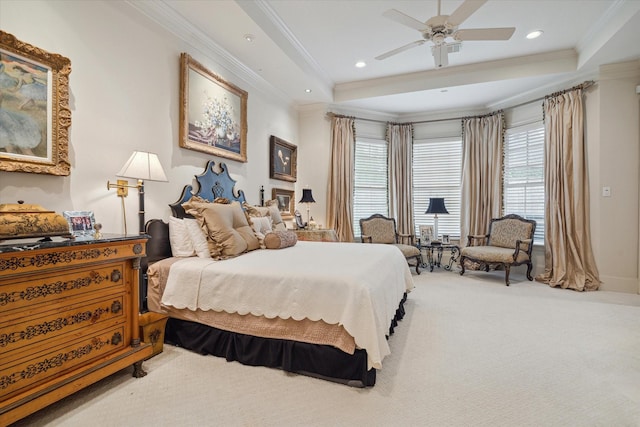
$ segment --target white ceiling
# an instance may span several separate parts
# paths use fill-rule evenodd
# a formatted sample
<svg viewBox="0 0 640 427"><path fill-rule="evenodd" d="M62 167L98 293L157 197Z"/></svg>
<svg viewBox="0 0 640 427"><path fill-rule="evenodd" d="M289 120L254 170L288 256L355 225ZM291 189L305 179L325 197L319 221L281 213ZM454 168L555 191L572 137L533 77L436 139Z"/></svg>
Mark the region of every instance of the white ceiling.
<svg viewBox="0 0 640 427"><path fill-rule="evenodd" d="M587 79L597 77L598 65L640 59L640 0L490 0L461 24L459 28L517 27L509 41L463 41L461 52L449 54L449 67L435 70L429 42L381 61L373 59L383 53L422 38L419 32L384 17L383 13L392 7L423 22L437 14L437 0L238 0L166 0L136 2L130 4L203 51L211 51L225 58L222 65L258 86L269 87L268 92L300 105L327 103L339 109L380 112L399 117L424 113L482 110L507 107ZM441 14L451 14L463 0L441 0ZM541 29L545 33L536 40L526 40L525 35L533 29ZM356 61L366 61L366 68L355 68ZM246 33L254 36L252 43L245 40Z"/></svg>

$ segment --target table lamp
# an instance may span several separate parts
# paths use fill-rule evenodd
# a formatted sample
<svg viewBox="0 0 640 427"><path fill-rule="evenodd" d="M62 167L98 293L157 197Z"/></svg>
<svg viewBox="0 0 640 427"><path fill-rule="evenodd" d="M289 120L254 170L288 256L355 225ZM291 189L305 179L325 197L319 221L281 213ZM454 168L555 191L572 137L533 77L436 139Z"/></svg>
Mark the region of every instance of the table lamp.
<svg viewBox="0 0 640 427"><path fill-rule="evenodd" d="M315 201L312 195L312 190L310 189L303 189L302 199L298 202L301 203L306 203L307 205L307 212L308 216L307 227L310 222L310 203L315 203Z"/></svg>
<svg viewBox="0 0 640 427"><path fill-rule="evenodd" d="M438 214L449 214L445 206L444 198L430 198L428 209L425 212L425 214L434 214L434 227L435 239L438 239L439 234L438 233Z"/></svg>
<svg viewBox="0 0 640 427"><path fill-rule="evenodd" d="M118 180L115 184L108 182L108 189L117 188L117 194L122 200L125 234L127 234L126 216L124 208L124 199L128 194L128 188L137 188L139 193L139 230L140 234L145 234L144 187L144 180L165 182L168 181L157 155L153 153L138 151L134 151L126 163L116 175L121 177L137 179L137 185L129 185L127 180Z"/></svg>

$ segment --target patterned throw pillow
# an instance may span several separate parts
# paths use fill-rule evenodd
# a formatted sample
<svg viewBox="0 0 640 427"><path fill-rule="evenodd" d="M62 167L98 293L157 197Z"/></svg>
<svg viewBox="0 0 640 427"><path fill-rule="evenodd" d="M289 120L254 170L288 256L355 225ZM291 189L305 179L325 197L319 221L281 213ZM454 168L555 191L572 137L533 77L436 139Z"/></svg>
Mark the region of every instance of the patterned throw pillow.
<svg viewBox="0 0 640 427"><path fill-rule="evenodd" d="M297 237L296 233L290 230L277 230L269 233L265 235L264 242L267 249L280 249L290 247L295 245L297 241Z"/></svg>

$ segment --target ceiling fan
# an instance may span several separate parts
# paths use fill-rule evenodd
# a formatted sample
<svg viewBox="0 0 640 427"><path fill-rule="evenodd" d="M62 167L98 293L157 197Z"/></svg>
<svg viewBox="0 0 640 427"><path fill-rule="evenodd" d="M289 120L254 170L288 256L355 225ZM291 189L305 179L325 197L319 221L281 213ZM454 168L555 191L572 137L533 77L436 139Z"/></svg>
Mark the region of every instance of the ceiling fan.
<svg viewBox="0 0 640 427"><path fill-rule="evenodd" d="M463 29L458 29L459 25L480 8L488 0L466 0L450 15L441 15L441 0L437 2L437 15L430 18L426 22L422 22L395 9L390 9L382 15L408 27L418 30L424 38L379 55L375 59L382 60L414 47L419 46L429 41L433 42L432 51L436 67L440 68L448 65L448 53L458 52L462 41L499 40L508 40L515 31L515 27L495 28ZM447 44L449 38L455 41Z"/></svg>

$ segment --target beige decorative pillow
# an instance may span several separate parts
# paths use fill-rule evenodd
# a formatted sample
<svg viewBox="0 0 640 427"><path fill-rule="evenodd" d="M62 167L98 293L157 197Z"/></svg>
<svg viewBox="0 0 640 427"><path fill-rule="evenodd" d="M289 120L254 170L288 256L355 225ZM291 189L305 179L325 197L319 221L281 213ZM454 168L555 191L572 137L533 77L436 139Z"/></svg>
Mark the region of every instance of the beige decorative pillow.
<svg viewBox="0 0 640 427"><path fill-rule="evenodd" d="M271 216L273 223L273 230L281 230L283 231L287 229L282 219L280 212L278 208L278 200L270 200L265 203L269 210L269 215Z"/></svg>
<svg viewBox="0 0 640 427"><path fill-rule="evenodd" d="M276 200L271 200L266 202L267 206L252 206L245 202L243 206L246 212L249 217L261 217L270 216L272 221L272 230L286 230L286 227L281 217Z"/></svg>
<svg viewBox="0 0 640 427"><path fill-rule="evenodd" d="M230 204L206 203L191 200L183 204L186 212L194 216L206 231L209 248L212 258L224 258L236 256L244 252L258 249L260 245L258 240L249 224L239 203L234 201Z"/></svg>
<svg viewBox="0 0 640 427"><path fill-rule="evenodd" d="M269 233L265 235L264 242L266 249L279 249L294 246L297 241L297 236L295 232L290 230L277 230Z"/></svg>

